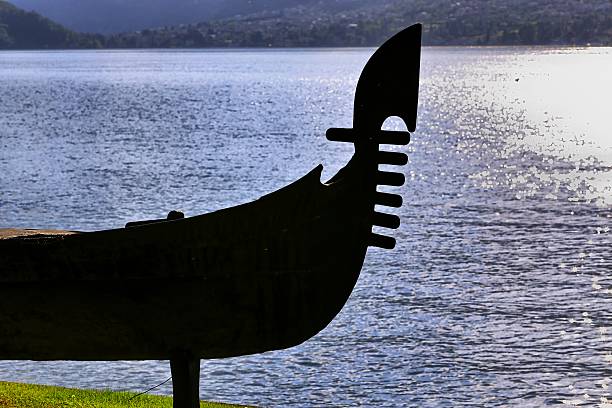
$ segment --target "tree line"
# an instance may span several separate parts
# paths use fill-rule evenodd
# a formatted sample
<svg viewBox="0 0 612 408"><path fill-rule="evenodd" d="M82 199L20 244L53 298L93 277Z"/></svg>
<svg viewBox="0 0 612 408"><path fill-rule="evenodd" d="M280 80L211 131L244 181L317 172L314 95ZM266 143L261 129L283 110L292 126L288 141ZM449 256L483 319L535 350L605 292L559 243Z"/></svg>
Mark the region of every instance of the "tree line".
<svg viewBox="0 0 612 408"><path fill-rule="evenodd" d="M504 6L500 0L485 1L474 0L463 3L458 2L445 10L440 6L441 0L427 1L415 0L409 3L403 0L379 9L359 9L351 13L329 14L317 14L313 9L299 9L293 12L281 12L261 13L233 19L157 28L112 35L80 34L69 30L33 12L26 12L0 0L0 48L192 48L215 47L310 47L377 46L391 35L415 21L421 21L424 25L423 41L425 45L612 45L612 1L595 0L562 4L568 8L575 7L571 11L551 5L553 0L541 0L532 11L525 8L534 2L526 2L524 8ZM565 0L554 0L558 6ZM493 3L500 3L496 9Z"/></svg>

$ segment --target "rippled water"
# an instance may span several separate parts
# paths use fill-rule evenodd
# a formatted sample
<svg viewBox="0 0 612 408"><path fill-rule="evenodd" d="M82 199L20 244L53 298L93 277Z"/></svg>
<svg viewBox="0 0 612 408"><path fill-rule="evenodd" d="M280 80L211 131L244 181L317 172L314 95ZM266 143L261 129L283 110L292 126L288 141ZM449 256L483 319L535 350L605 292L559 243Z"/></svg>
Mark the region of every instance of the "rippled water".
<svg viewBox="0 0 612 408"><path fill-rule="evenodd" d="M575 405L611 407L612 391L612 136L609 129L612 49L484 48L437 48L424 50L420 119L409 150L408 183L400 189L405 198L396 251L369 250L359 283L345 308L331 325L311 340L293 349L240 358L202 362L201 397L266 406L510 406ZM350 158L350 147L325 141L325 128L351 125L353 90L361 68L373 50L224 51L0 52L0 226L87 229L118 227L130 220L162 216L173 208L192 215L251 200L289 183L322 161L328 178ZM144 390L169 378L168 362L26 362L0 361L0 379L92 388ZM156 391L171 394L170 383ZM389 120L388 127L401 127L400 122Z"/></svg>

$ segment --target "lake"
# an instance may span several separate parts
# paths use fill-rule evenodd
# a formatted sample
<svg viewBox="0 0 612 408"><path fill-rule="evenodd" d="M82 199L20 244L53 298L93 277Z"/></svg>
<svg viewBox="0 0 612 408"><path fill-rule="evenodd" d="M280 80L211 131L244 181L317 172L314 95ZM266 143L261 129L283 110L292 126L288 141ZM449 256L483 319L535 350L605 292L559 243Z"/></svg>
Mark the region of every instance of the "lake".
<svg viewBox="0 0 612 408"><path fill-rule="evenodd" d="M397 190L405 197L395 251L369 249L359 282L345 308L328 327L312 339L293 349L231 359L202 361L201 398L266 406L387 406L452 407L574 405L612 407L612 133L609 129L612 57L611 48L424 48L418 125L408 149L407 183ZM372 49L325 49L321 50L140 51L0 52L0 226L92 230L120 227L128 221L161 217L174 208L190 216L249 201L285 185L322 163L328 179L351 158L352 146L325 141L327 127L351 127L354 88ZM1 361L0 380L119 390L143 391L170 377L168 362L53 362ZM402 130L401 121L389 119L384 127ZM154 392L171 394L170 382Z"/></svg>

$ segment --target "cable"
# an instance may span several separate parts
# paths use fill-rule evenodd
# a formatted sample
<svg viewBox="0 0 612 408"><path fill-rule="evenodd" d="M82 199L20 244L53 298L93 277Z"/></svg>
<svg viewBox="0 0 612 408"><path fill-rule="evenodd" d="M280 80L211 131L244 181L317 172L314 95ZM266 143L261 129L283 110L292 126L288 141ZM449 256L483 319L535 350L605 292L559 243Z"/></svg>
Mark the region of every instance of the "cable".
<svg viewBox="0 0 612 408"><path fill-rule="evenodd" d="M173 378L171 377L170 377L161 383L145 391L135 395L128 399L128 402L136 398L153 390L165 384Z"/></svg>

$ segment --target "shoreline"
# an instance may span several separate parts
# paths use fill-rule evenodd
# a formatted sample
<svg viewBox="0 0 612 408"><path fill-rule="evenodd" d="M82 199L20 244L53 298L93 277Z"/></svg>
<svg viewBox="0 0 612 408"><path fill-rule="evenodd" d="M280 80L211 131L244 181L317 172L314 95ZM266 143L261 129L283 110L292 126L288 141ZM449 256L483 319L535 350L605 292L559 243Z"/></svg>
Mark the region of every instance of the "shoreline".
<svg viewBox="0 0 612 408"><path fill-rule="evenodd" d="M172 397L154 395L123 391L118 392L109 390L87 390L54 386L8 382L0 381L0 407L7 408L58 408L67 406L82 408L90 407L101 408L172 408ZM200 401L200 408L254 408L253 406L239 405L227 403L204 401Z"/></svg>

